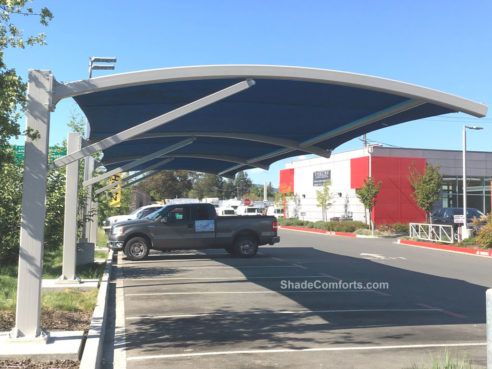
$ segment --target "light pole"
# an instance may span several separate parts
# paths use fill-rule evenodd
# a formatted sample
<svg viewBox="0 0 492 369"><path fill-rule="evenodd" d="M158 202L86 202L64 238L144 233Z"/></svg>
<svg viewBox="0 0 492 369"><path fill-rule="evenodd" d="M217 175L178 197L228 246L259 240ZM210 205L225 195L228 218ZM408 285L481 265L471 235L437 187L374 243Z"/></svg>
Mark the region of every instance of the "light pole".
<svg viewBox="0 0 492 369"><path fill-rule="evenodd" d="M93 64L96 63L116 63L117 59L114 57L91 57L89 64L89 79L92 78L92 70L114 70L115 68L114 64ZM87 208L92 214L92 185L87 188L88 193L87 197L87 201L83 207L83 222L82 237L85 243L86 242L91 239L90 234L91 232L87 225L85 218L87 214ZM90 164L89 163L89 157L86 157L84 163L84 181L88 180L90 175L93 175L89 171ZM86 124L86 132L85 136L86 140L90 137L90 127L88 121Z"/></svg>
<svg viewBox="0 0 492 369"><path fill-rule="evenodd" d="M482 130L484 127L473 126L469 126L463 125L463 149L462 158L463 164L462 162L463 170L463 218L462 235L462 239L466 239L469 238L469 233L467 227L467 194L466 171L466 129L477 130Z"/></svg>

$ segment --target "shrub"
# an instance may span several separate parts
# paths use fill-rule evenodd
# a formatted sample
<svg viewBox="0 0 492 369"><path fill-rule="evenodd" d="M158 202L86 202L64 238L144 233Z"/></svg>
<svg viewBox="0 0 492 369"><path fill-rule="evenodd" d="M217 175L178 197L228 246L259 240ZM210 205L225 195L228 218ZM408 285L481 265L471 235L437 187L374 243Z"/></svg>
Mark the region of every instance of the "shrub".
<svg viewBox="0 0 492 369"><path fill-rule="evenodd" d="M491 247L492 245L492 220L490 214L489 216L489 220L478 232L476 237L476 241L479 246L483 248Z"/></svg>
<svg viewBox="0 0 492 369"><path fill-rule="evenodd" d="M396 233L409 233L409 226L408 224L396 223L392 225Z"/></svg>
<svg viewBox="0 0 492 369"><path fill-rule="evenodd" d="M408 224L397 223L391 224L384 224L386 223L377 225L376 230L380 232L389 233L407 233L409 232L409 228Z"/></svg>
<svg viewBox="0 0 492 369"><path fill-rule="evenodd" d="M326 230L327 230L327 222L321 221L317 221L313 223L313 228L317 229Z"/></svg>

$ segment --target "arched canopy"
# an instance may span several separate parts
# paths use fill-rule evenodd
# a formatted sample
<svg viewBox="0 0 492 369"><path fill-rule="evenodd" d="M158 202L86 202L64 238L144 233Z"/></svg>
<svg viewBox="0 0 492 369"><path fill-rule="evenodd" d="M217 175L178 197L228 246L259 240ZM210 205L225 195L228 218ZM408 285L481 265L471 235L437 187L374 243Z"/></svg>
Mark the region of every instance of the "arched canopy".
<svg viewBox="0 0 492 369"><path fill-rule="evenodd" d="M244 80L255 80L254 86L174 120L150 131L104 150L103 164L109 170L191 137L195 138L192 143L162 157L174 158L159 169L186 169L232 176L239 171L256 167L267 168L271 163L284 158L309 153L325 156L342 143L368 132L405 122L453 112L463 112L478 117L486 116L487 109L485 105L427 88L386 79L364 75L328 70L280 66L233 65L229 66L203 66L160 69L120 74L55 85L54 102L66 97L73 97L84 112L90 124L90 141L95 142L166 113ZM142 169L162 159L157 158L133 169Z"/></svg>

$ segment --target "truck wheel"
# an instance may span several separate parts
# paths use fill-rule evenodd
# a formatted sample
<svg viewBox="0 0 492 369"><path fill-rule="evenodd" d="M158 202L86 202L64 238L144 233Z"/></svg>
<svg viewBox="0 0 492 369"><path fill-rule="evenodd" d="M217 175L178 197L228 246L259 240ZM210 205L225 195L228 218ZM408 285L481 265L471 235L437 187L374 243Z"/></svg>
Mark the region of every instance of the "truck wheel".
<svg viewBox="0 0 492 369"><path fill-rule="evenodd" d="M256 240L250 236L244 236L238 238L235 242L233 248L233 254L238 257L244 257L242 258L252 257L256 255L258 248L258 244Z"/></svg>
<svg viewBox="0 0 492 369"><path fill-rule="evenodd" d="M125 244L124 251L125 254L129 260L136 261L141 260L147 257L149 253L149 247L146 239L139 237L134 237Z"/></svg>

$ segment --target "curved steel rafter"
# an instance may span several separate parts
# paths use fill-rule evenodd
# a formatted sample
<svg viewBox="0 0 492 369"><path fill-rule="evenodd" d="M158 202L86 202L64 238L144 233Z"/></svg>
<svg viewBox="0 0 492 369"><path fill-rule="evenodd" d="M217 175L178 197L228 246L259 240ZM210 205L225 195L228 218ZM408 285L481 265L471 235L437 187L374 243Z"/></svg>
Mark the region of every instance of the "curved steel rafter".
<svg viewBox="0 0 492 369"><path fill-rule="evenodd" d="M271 144L290 149L290 151L301 151L307 154L312 154L328 158L330 157L331 151L313 145L311 146L302 146L302 144L293 140L285 139L263 135L234 132L187 132L182 131L178 132L163 132L139 135L127 141L143 140L148 139L174 137L200 137L221 138L225 138L264 143L267 144ZM105 138L106 137L98 137L97 140L91 140L92 143Z"/></svg>
<svg viewBox="0 0 492 369"><path fill-rule="evenodd" d="M452 110L466 113L478 117L485 117L488 109L486 105L436 90L416 85L374 76L323 69L267 65L213 65L209 66L196 66L148 70L118 74L65 83L59 83L53 80L53 94L52 103L53 107L61 99L95 92L120 88L170 82L209 79L241 79L245 78L264 79L284 79L346 86L378 91L406 97L438 105Z"/></svg>
<svg viewBox="0 0 492 369"><path fill-rule="evenodd" d="M269 166L262 164L256 164L248 163L248 160L243 158L227 155L200 154L180 154L172 153L174 154L164 155L160 156L160 158L195 158L212 160L219 161L229 162L244 165L256 167L263 169L268 170ZM105 165L110 165L135 160L139 158L138 156L131 156L129 157L121 157L117 159L110 161L112 160L106 162Z"/></svg>

